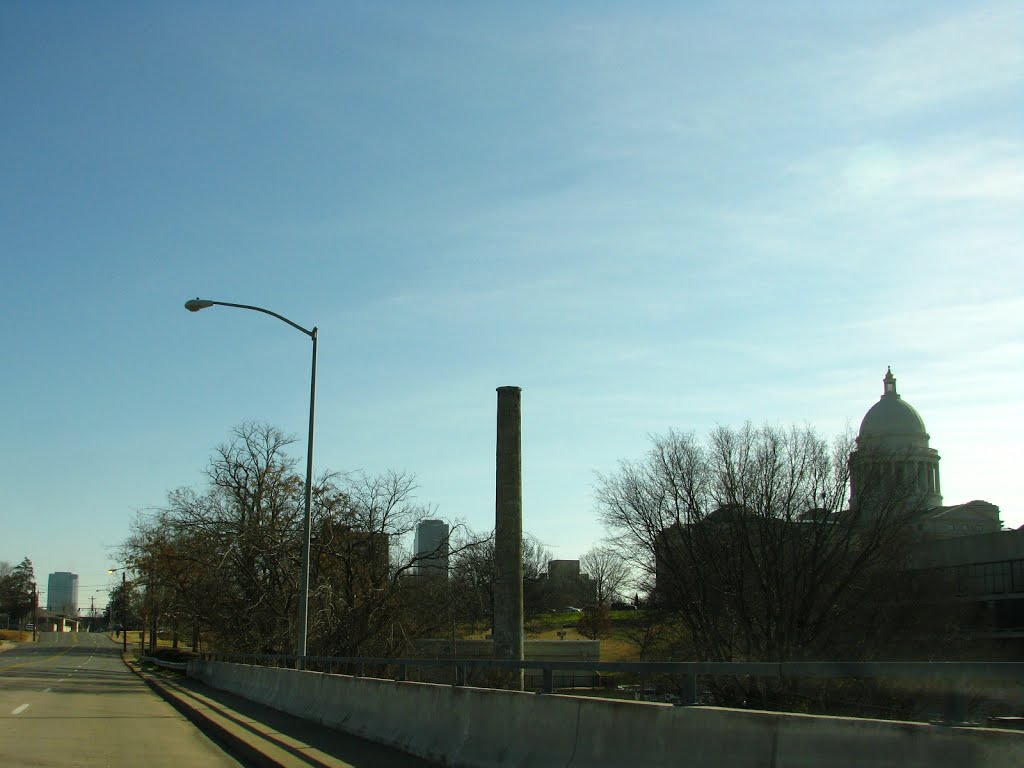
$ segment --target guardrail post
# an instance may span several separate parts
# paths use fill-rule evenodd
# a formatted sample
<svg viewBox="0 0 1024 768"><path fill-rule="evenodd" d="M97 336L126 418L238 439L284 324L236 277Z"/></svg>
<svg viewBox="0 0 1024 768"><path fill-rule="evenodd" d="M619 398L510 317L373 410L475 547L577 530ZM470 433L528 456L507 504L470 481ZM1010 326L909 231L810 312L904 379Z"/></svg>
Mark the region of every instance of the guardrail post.
<svg viewBox="0 0 1024 768"><path fill-rule="evenodd" d="M682 705L693 705L697 704L697 678L695 674L684 674L682 680Z"/></svg>
<svg viewBox="0 0 1024 768"><path fill-rule="evenodd" d="M958 726L967 724L967 697L960 688L947 688L944 696L943 717L943 724L949 726Z"/></svg>
<svg viewBox="0 0 1024 768"><path fill-rule="evenodd" d="M544 693L554 693L553 671L551 667L544 667L542 670L543 680L542 685Z"/></svg>

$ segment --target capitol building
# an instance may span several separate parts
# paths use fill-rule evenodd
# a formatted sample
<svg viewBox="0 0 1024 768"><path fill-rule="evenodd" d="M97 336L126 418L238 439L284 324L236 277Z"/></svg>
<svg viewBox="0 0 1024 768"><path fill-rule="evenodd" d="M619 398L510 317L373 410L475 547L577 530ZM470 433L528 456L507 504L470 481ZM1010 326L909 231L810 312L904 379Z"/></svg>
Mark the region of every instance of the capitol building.
<svg viewBox="0 0 1024 768"><path fill-rule="evenodd" d="M900 480L905 487L914 491L915 506L921 511L914 524L922 539L939 539L1000 532L1002 528L999 507L981 499L945 506L941 490L939 452L930 446L930 438L920 413L897 392L896 379L890 368L883 379L882 395L863 417L856 442L857 447L850 457L851 472L850 507L856 509L864 492L864 478L870 466L872 477L884 476Z"/></svg>
<svg viewBox="0 0 1024 768"><path fill-rule="evenodd" d="M977 639L1021 641L1024 637L1024 529L1003 530L998 505L977 499L947 505L942 495L939 452L932 446L922 415L899 394L891 369L885 373L881 398L864 415L851 458L850 509L869 504L867 477L889 477L916 492L913 524L917 535L908 571L941 588L950 604L970 607L971 619L959 629L966 636Z"/></svg>

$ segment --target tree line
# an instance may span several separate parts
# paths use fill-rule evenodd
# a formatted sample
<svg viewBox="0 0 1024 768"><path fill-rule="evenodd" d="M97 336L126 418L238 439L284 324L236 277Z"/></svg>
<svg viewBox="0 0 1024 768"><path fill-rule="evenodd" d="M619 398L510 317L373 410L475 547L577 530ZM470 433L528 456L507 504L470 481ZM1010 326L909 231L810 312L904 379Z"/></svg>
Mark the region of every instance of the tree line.
<svg viewBox="0 0 1024 768"><path fill-rule="evenodd" d="M920 505L913 482L878 469L886 462L866 462L857 479L859 504L849 505L851 437L824 438L808 427L746 427L719 427L705 437L674 431L652 437L647 454L598 477L593 499L607 540L580 559L592 610L581 626L600 636L603 611L624 592L642 592L647 606L627 629L645 659L727 661L853 660L914 655L922 635L944 649L953 621L947 613L928 609L931 586L917 583L905 573ZM171 630L196 645L200 636L224 650L289 654L294 649L302 543L304 483L287 451L292 440L274 427L253 422L238 427L209 461L206 487L171 491L165 505L138 518L121 554L133 573L123 595L119 584L110 598L113 615ZM401 656L414 652L418 640L488 631L493 614L493 539L490 533L452 526L449 578L411 577L419 559L405 545L417 523L436 512L416 498L416 477L405 473L322 473L315 478L312 496L308 652L312 655ZM568 593L547 576L550 554L539 541L524 540L524 602L527 616L563 607Z"/></svg>
<svg viewBox="0 0 1024 768"><path fill-rule="evenodd" d="M169 493L166 504L138 516L120 554L131 576L111 591L107 616L114 625L147 626L151 646L157 630L168 630L178 642L198 648L205 641L224 651L294 653L303 542L304 482L287 450L294 440L269 424L247 423L234 429L228 441L216 448L209 463L204 488L181 487ZM380 474L321 472L314 480L312 492L307 653L314 655L395 657L413 653L418 640L430 638L489 631L493 615L493 535L454 523L448 540L449 576L413 575L417 565L437 553L413 553L406 545L419 522L435 515L435 510L417 499L414 475L391 471ZM566 599L565 585L555 585L545 577L551 551L529 536L523 546L524 599L527 616L549 610ZM610 595L625 576L606 565L595 571L603 597Z"/></svg>

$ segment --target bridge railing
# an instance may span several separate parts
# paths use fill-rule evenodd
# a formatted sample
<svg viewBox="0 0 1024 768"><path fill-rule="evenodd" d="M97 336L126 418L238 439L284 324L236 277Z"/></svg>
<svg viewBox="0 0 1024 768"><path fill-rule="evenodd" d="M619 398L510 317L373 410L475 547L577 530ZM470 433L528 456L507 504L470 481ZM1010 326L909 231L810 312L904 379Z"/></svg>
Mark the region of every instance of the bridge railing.
<svg viewBox="0 0 1024 768"><path fill-rule="evenodd" d="M523 670L541 684L526 687L545 693L554 693L558 678L587 679L602 675L625 674L639 680L638 691L645 691L648 681L667 677L678 680L676 704L698 705L699 682L706 678L760 678L780 680L809 679L887 681L909 681L937 692L942 697L943 721L949 723L965 723L971 688L986 684L1024 683L1024 663L1016 662L604 662L531 659L522 661L441 658L329 657L262 654L202 653L201 658L206 660L290 668L334 674L393 679L401 681L424 678L423 672L428 670L447 671L452 685L481 684L480 672L511 673Z"/></svg>
<svg viewBox="0 0 1024 768"><path fill-rule="evenodd" d="M141 656L140 661L147 664L151 664L161 668L179 671L185 671L187 668L187 662L174 662L168 661L155 657L145 656Z"/></svg>

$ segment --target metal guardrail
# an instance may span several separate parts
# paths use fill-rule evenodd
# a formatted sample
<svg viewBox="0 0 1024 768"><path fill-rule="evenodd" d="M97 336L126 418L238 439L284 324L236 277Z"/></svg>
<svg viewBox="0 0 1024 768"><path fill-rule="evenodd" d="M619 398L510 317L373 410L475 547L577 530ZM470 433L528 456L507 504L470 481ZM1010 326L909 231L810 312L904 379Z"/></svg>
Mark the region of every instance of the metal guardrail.
<svg viewBox="0 0 1024 768"><path fill-rule="evenodd" d="M392 669L396 680L407 681L409 668L441 668L454 670L454 685L465 685L472 670L541 671L543 683L541 692L554 693L555 672L624 673L636 675L642 682L655 676L671 676L681 680L681 705L698 705L698 677L741 676L778 679L797 678L878 680L885 679L922 681L940 686L943 691L943 721L949 724L963 724L967 718L967 686L981 681L1024 682L1024 662L633 662L605 662L534 660L514 661L479 659L445 659L358 657L327 657L262 654L231 654L210 652L199 654L205 660L291 668L334 673L339 667L360 671L355 676L365 676L368 667L380 670Z"/></svg>
<svg viewBox="0 0 1024 768"><path fill-rule="evenodd" d="M157 657L143 656L139 658L141 662L152 664L162 668L179 671L183 671L187 670L187 662L171 662L156 658Z"/></svg>

